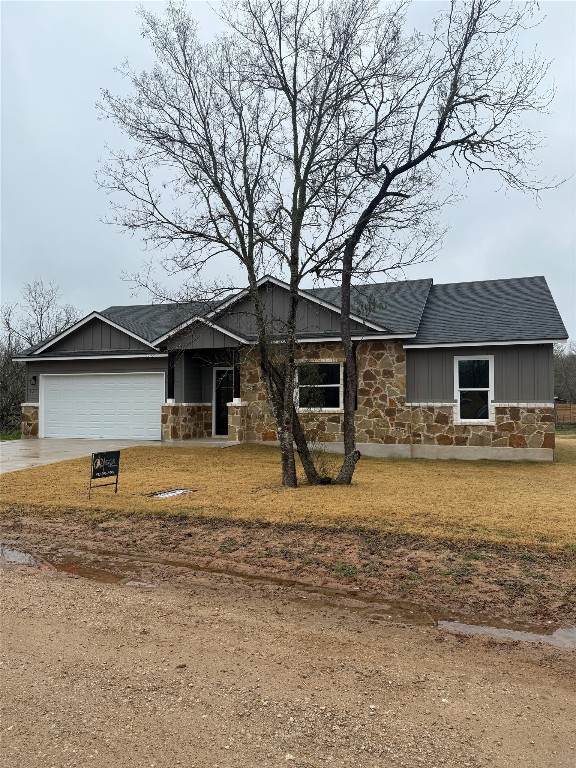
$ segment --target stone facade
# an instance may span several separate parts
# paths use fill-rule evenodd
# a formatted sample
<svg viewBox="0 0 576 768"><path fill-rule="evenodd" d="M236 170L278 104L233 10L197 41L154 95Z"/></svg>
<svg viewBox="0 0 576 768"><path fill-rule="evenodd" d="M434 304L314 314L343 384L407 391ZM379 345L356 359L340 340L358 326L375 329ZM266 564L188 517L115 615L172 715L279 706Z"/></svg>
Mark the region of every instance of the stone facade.
<svg viewBox="0 0 576 768"><path fill-rule="evenodd" d="M400 444L410 443L410 409L406 408L406 355L401 342L385 341L361 342L357 349L358 385L356 419L357 443Z"/></svg>
<svg viewBox="0 0 576 768"><path fill-rule="evenodd" d="M21 438L37 438L39 433L39 406L35 404L22 404L21 425Z"/></svg>
<svg viewBox="0 0 576 768"><path fill-rule="evenodd" d="M257 358L254 352L250 350L242 361L240 379L240 388L242 399L246 404L246 441L251 442L268 442L277 440L276 425L266 398L265 386L261 378ZM301 413L302 424L312 442L342 442L342 414L337 412ZM298 360L310 362L342 362L344 357L340 343L333 343L304 344L295 351Z"/></svg>
<svg viewBox="0 0 576 768"><path fill-rule="evenodd" d="M244 403L234 403L228 404L228 440L234 442L246 442L246 428L247 404L243 402Z"/></svg>
<svg viewBox="0 0 576 768"><path fill-rule="evenodd" d="M186 440L200 438L212 438L212 405L167 404L162 406L161 413L161 430L162 440Z"/></svg>
<svg viewBox="0 0 576 768"><path fill-rule="evenodd" d="M419 445L465 447L532 448L554 449L555 435L553 408L528 405L494 405L492 424L458 424L455 419L455 406L448 404L406 404L406 355L401 342L387 341L365 341L357 345L358 384L356 416L357 442L363 444L408 446ZM241 371L241 398L246 402L245 433L246 442L277 440L274 421L266 400L265 391L255 356L250 352L243 361ZM300 413L307 434L313 443L338 443L343 441L342 423L343 417L340 412L320 412ZM344 356L339 343L302 344L297 353L297 359L309 361L341 362Z"/></svg>
<svg viewBox="0 0 576 768"><path fill-rule="evenodd" d="M454 406L422 406L411 406L412 415L411 428L411 445L461 446L476 447L553 449L555 445L555 433L553 408L522 406L495 406L495 424L454 424Z"/></svg>

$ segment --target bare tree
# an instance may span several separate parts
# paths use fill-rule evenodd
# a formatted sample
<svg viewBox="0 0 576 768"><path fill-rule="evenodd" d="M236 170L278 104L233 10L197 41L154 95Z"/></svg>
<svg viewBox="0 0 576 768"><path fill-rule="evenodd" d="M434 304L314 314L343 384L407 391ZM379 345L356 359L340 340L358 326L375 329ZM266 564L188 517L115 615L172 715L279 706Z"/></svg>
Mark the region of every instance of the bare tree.
<svg viewBox="0 0 576 768"><path fill-rule="evenodd" d="M350 483L359 454L355 445L354 408L357 374L351 337L350 306L352 276L382 268L380 250L374 247L383 230L404 228L406 210L416 212L410 223L411 228L419 215L422 194L435 196L455 167L464 168L469 178L477 171L492 171L510 188L537 193L546 185L534 176L534 156L540 137L521 122L526 114L545 111L553 95L542 87L548 66L535 55L524 56L519 42L520 34L531 21L536 3L503 4L496 0L452 1L448 10L439 14L429 35L400 36L389 56L386 74L378 88L364 91L362 104L373 116L373 130L366 141L359 143L353 171L365 181L365 204L344 244L339 269L342 289L341 326L347 366L347 385L344 408L345 459L337 482Z"/></svg>
<svg viewBox="0 0 576 768"><path fill-rule="evenodd" d="M198 282L207 293L201 272L212 259L232 254L245 270L257 323L260 367L276 422L281 449L283 483L296 485L295 443L309 482L319 480L294 403L296 322L300 283L307 274L318 274L324 264L328 264L349 231L350 211L357 210L355 194L362 181L353 179L350 160L355 150L349 139L362 91L377 82L387 51L377 52L374 65L363 72L364 61L358 53L372 34L376 3L370 0L329 5L316 0L307 3L249 2L226 6L224 13L232 31L211 43L202 43L184 6L170 3L163 19L142 11L143 33L154 48L157 64L150 73L137 74L127 65L121 70L132 86L132 95L122 98L104 90L101 108L136 142L136 151L114 153L103 174L103 186L114 195L115 221L131 231L139 231L153 247L180 246L164 260L170 271L187 275L184 288L188 298ZM288 314L280 334L271 329L258 289L258 279L267 272L287 274L290 298ZM384 48L393 46L394 25L382 26L389 38ZM390 8L391 21L398 11Z"/></svg>
<svg viewBox="0 0 576 768"><path fill-rule="evenodd" d="M449 196L443 189L450 163L497 171L507 184L522 189L530 184L522 175L537 141L517 123L523 112L544 109L547 97L538 95L545 68L532 58L524 63L514 49L516 36L531 11L486 0L456 3L437 19L431 34L405 33L405 3L380 5L376 0L241 0L223 5L222 15L230 31L210 43L202 43L184 5L169 4L163 18L142 11L143 33L154 49L157 63L151 72L139 74L126 65L121 70L131 85L132 96L122 97L103 91L102 108L137 145L133 152L116 152L104 170L103 184L113 196L116 223L142 234L150 245L168 250L162 261L170 272L186 275L184 289L188 298L198 283L206 293L203 269L215 258L230 254L244 267L257 322L260 366L281 444L283 483L296 485L294 441L309 482L319 480L294 403L297 306L301 281L308 275L337 280L342 284L341 329L346 358L345 457L337 481L349 484L359 455L355 447L354 403L357 375L351 339L350 297L352 276L381 274L429 256L439 241L435 215ZM278 344L258 292L258 278L266 272L286 274L290 293L289 311Z"/></svg>
<svg viewBox="0 0 576 768"><path fill-rule="evenodd" d="M558 344L554 346L554 392L556 398L572 403L576 403L576 343L572 342L568 342L565 344Z"/></svg>
<svg viewBox="0 0 576 768"><path fill-rule="evenodd" d="M1 392L0 429L15 429L20 419L20 406L25 396L24 367L13 361L13 357L24 350L60 332L78 319L79 311L70 304L61 304L61 291L53 282L45 283L39 278L22 287L20 301L2 305L0 316L0 386Z"/></svg>

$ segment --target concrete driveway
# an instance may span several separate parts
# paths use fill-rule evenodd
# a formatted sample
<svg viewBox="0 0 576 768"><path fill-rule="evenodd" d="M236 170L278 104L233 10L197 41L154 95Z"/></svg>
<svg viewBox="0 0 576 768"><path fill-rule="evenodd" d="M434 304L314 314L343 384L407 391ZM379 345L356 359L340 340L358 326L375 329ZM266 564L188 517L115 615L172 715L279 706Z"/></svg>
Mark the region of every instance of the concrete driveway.
<svg viewBox="0 0 576 768"><path fill-rule="evenodd" d="M226 438L167 442L154 441L91 439L81 439L68 438L64 439L29 439L0 442L0 474L34 467L86 456L90 456L93 452L116 450L137 446L172 447L182 446L187 447L225 447L229 445Z"/></svg>

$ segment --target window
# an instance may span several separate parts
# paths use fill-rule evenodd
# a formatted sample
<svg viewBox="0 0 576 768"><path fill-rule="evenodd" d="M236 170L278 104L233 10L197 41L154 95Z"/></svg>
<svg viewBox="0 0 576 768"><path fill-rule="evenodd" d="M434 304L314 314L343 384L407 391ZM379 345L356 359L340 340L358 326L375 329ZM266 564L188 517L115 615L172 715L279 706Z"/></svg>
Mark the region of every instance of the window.
<svg viewBox="0 0 576 768"><path fill-rule="evenodd" d="M342 391L342 367L340 363L305 363L297 366L298 384L297 388L298 406L300 410L341 409L343 400Z"/></svg>
<svg viewBox="0 0 576 768"><path fill-rule="evenodd" d="M485 422L490 420L490 405L493 398L493 356L485 356L481 357L455 357L455 398L457 402L457 418L461 421Z"/></svg>

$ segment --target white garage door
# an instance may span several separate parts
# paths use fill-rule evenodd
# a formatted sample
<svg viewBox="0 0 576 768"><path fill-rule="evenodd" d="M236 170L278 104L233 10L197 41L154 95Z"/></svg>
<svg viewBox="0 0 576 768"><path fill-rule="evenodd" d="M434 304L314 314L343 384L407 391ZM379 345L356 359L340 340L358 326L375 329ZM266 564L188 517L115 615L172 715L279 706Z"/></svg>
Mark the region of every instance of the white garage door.
<svg viewBox="0 0 576 768"><path fill-rule="evenodd" d="M161 406L164 401L164 373L133 373L123 374L41 375L40 400L40 436L45 437L62 438L67 437L84 438L133 439L160 440L161 436Z"/></svg>

